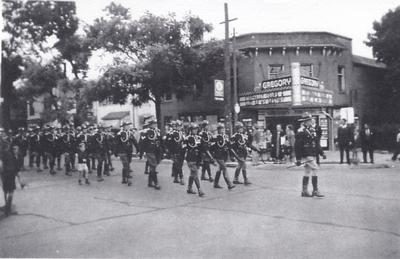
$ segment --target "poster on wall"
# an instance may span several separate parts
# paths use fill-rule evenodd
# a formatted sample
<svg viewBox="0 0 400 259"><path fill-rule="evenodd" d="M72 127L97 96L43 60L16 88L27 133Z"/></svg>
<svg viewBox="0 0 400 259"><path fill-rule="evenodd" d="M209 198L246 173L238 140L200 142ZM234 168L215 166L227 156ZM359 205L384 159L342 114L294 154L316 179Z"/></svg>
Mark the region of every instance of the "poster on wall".
<svg viewBox="0 0 400 259"><path fill-rule="evenodd" d="M214 80L214 99L217 101L224 101L224 81L222 80Z"/></svg>

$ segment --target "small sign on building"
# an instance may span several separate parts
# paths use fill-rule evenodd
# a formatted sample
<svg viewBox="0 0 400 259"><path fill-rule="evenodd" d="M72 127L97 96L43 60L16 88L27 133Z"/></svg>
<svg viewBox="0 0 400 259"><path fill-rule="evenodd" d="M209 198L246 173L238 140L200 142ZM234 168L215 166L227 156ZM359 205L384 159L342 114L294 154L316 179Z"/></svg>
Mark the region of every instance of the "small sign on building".
<svg viewBox="0 0 400 259"><path fill-rule="evenodd" d="M224 101L224 81L222 80L214 80L214 99L217 101Z"/></svg>

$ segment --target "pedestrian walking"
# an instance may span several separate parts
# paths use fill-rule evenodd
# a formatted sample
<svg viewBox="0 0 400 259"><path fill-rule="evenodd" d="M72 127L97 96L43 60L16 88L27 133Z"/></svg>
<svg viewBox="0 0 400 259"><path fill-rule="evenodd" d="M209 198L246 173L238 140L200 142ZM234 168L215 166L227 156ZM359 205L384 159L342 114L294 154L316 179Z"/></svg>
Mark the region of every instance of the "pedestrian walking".
<svg viewBox="0 0 400 259"><path fill-rule="evenodd" d="M17 177L22 165L21 160L21 155L18 144L12 144L10 149L2 151L0 155L1 157L0 171L5 203L5 208L4 206L5 215L7 216L11 213L14 191L16 188L16 177Z"/></svg>

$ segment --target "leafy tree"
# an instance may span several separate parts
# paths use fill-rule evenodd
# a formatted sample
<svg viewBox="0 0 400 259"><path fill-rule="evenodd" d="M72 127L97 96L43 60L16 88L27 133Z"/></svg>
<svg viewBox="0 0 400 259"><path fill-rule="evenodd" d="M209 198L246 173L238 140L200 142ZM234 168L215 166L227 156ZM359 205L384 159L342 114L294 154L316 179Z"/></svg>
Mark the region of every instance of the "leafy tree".
<svg viewBox="0 0 400 259"><path fill-rule="evenodd" d="M14 57L19 57L20 63L15 68L12 78L2 85L8 91L17 94L8 100L14 100L19 97L19 100L30 100L34 97L42 95L46 96L45 100L46 110L43 115L43 120L51 119L57 114L63 119L70 116L67 111L72 107L75 101L83 101L78 97L81 85L73 81L67 83L66 67L69 63L76 80L85 78L88 67L87 63L91 53L86 37L77 33L79 21L76 15L76 7L74 2L44 1L13 1L5 0L3 4L4 30L8 36L2 43L4 47L3 58L9 60ZM62 100L53 94L52 89L60 83L71 88L68 89L77 97L73 100L67 96ZM25 86L18 91L13 90L12 84L21 74ZM52 61L42 61L41 56L45 53L50 53L53 57ZM5 104L5 114L9 114L9 106ZM3 60L3 67L8 65ZM20 70L24 67L24 72Z"/></svg>
<svg viewBox="0 0 400 259"><path fill-rule="evenodd" d="M378 117L383 121L389 121L400 122L400 117L398 111L400 108L400 102L398 101L400 97L400 6L393 10L389 10L382 18L380 22L376 21L373 24L374 33L368 34L368 41L365 43L369 46L372 47L373 53L377 60L385 63L387 67L383 82L379 89L376 91L381 102L379 105L380 107L380 113L382 116Z"/></svg>
<svg viewBox="0 0 400 259"><path fill-rule="evenodd" d="M173 13L165 17L147 13L135 20L130 17L129 9L113 3L106 8L107 16L97 19L87 32L95 49L102 49L115 54L114 64L108 68L98 83L97 92L100 99L110 98L114 103L124 103L130 93L133 97L132 101L134 105L139 105L150 100L155 101L157 118L160 124L160 110L162 99L166 94L175 93L179 99L192 92L193 85L201 82L205 73L199 69L209 69L203 62L207 60L204 49L198 45L203 41L203 35L212 30L211 26L199 18L191 15L186 16L183 20L177 20Z"/></svg>

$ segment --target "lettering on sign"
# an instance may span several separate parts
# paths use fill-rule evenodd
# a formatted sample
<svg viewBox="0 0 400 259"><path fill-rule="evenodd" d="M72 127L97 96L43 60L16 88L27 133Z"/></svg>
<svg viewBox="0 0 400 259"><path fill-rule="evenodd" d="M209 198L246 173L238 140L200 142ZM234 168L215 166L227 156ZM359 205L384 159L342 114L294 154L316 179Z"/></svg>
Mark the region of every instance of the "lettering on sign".
<svg viewBox="0 0 400 259"><path fill-rule="evenodd" d="M267 90L265 89L270 89L283 88L288 87L292 85L292 80L291 76L287 76L289 77L283 77L278 79L274 79L268 80L262 82L262 89Z"/></svg>
<svg viewBox="0 0 400 259"><path fill-rule="evenodd" d="M242 96L239 98L239 102L240 106L250 106L259 105L274 104L291 103L292 101L292 93L291 89L287 89L285 90L281 90L262 93L257 93L250 95L246 96Z"/></svg>
<svg viewBox="0 0 400 259"><path fill-rule="evenodd" d="M302 103L317 104L323 104L332 105L333 103L333 95L332 93L322 92L316 90L310 89L302 89L301 93L302 97Z"/></svg>
<svg viewBox="0 0 400 259"><path fill-rule="evenodd" d="M300 80L302 86L307 86L315 88L319 88L320 83L318 79L311 78L302 76L301 75Z"/></svg>

